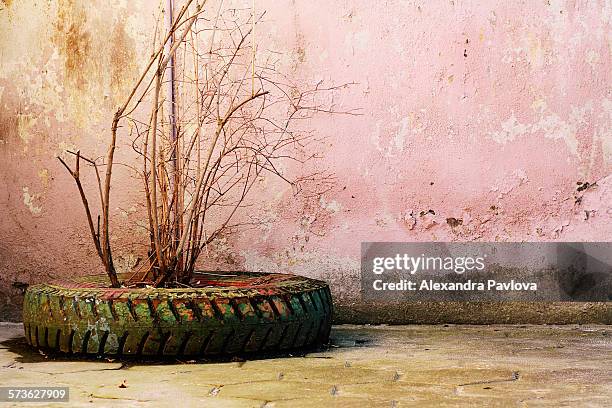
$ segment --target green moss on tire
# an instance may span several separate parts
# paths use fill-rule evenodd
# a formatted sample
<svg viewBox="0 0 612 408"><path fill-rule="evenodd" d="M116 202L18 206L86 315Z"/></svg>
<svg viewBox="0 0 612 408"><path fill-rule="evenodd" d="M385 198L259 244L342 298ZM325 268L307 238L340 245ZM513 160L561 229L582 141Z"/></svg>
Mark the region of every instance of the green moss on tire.
<svg viewBox="0 0 612 408"><path fill-rule="evenodd" d="M199 357L288 350L319 345L328 342L332 315L332 300L328 285L324 282L294 275L239 272L213 282L203 273L204 287L177 289L155 289L105 288L105 276L86 277L76 281L30 286L25 295L23 317L26 341L32 346L66 353L115 356L182 356Z"/></svg>

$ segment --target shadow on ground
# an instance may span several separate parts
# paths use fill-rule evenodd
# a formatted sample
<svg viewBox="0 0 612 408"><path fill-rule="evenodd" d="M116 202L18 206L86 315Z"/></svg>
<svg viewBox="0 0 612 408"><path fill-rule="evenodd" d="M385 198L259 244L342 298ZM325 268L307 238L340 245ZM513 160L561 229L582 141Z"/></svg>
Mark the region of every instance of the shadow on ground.
<svg viewBox="0 0 612 408"><path fill-rule="evenodd" d="M15 355L14 360L24 364L51 361L86 361L107 362L111 363L122 362L123 366L118 369L139 365L156 365L173 364L242 362L268 359L304 357L309 358L333 358L329 356L325 356L325 352L332 350L371 346L375 344L372 337L364 334L352 334L345 331L338 331L331 336L329 344L323 346L276 352L263 352L204 358L195 358L191 356L183 358L161 356L156 358L133 357L128 355L105 357L81 354L70 354L48 349L38 348L28 345L24 336L19 336L0 341L0 348L4 349Z"/></svg>

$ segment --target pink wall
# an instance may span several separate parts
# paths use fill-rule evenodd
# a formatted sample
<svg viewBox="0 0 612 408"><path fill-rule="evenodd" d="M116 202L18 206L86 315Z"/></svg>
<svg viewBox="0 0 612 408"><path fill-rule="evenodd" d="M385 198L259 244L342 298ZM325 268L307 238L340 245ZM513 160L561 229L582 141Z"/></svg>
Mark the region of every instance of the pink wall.
<svg viewBox="0 0 612 408"><path fill-rule="evenodd" d="M315 125L329 139L321 167L331 169L337 178L334 190L313 201L294 200L288 191L264 203L265 213L274 221L253 244L253 234L245 234L230 246L251 269L293 270L338 281L337 294L352 297L358 288L359 246L360 241L467 240L500 241L541 240L608 240L612 237L610 181L588 192L589 199L575 205L577 182L592 182L610 174L612 167L612 97L611 93L612 5L601 2L571 2L439 1L429 2L316 1L295 3L290 7L271 10L269 20L281 23L271 32L277 46L291 51L286 65L295 67L296 74L315 82L320 79L359 83L338 96L338 108L361 107L363 116L321 118Z"/></svg>
<svg viewBox="0 0 612 408"><path fill-rule="evenodd" d="M216 243L209 253L213 262L234 268L291 271L329 279L339 301L357 300L360 241L467 240L609 240L612 235L610 174L612 169L612 4L606 1L368 1L317 0L292 2L257 1L258 8L268 10L257 36L260 46L282 51L280 70L301 83L356 83L333 95L337 110L360 108L361 116L320 116L308 125L327 139L317 148L324 157L312 165L336 175L331 191L316 195L326 187L311 183L308 196L293 197L289 187L271 178L262 180L255 206L248 213L262 224ZM133 76L148 49L147 32L153 11L142 1L84 7L79 1L64 1L42 9L31 2L5 2L0 17L0 148L2 175L0 235L0 302L5 302L5 314L14 309L10 286L13 281L36 282L50 275L76 273L98 267L71 180L52 158L66 145L103 151L114 100L127 86L123 78ZM131 209L136 183L125 172L115 191L117 220L113 228L117 241L127 243L120 253L126 265L143 251L128 244L143 233L127 223L139 220ZM577 193L577 182L597 181L599 186ZM287 163L287 173L294 175L307 171ZM118 40L128 44L126 53L116 47ZM83 45L77 53L69 47Z"/></svg>

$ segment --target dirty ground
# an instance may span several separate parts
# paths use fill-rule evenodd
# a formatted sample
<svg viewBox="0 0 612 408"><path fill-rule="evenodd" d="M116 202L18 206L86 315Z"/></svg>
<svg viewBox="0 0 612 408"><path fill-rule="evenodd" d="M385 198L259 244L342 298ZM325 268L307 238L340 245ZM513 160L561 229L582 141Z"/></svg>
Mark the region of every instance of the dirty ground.
<svg viewBox="0 0 612 408"><path fill-rule="evenodd" d="M603 407L612 405L612 326L452 326L334 326L331 348L294 356L277 356L267 359L201 363L172 361L163 363L126 362L99 360L68 361L49 357L26 347L21 324L0 323L0 385L5 386L70 386L70 404L56 402L55 406L167 406L262 407L310 407L493 406ZM20 403L14 406L42 405Z"/></svg>

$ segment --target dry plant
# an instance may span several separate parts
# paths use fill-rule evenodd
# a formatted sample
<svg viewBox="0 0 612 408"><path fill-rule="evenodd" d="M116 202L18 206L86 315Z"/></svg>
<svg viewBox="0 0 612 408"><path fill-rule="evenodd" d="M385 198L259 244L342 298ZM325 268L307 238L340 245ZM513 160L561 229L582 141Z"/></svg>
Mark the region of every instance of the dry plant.
<svg viewBox="0 0 612 408"><path fill-rule="evenodd" d="M303 162L316 156L304 154L305 148L314 138L313 133L296 130L294 124L320 112L335 113L332 102L323 103L321 96L344 86L324 87L320 83L307 90L300 90L277 70L279 54L258 52L253 30L265 13L256 14L254 7L246 9L223 8L223 0L212 6L204 0L185 0L183 5L162 29L156 28L155 49L143 72L113 117L108 151L105 160L86 158L79 152L71 152L77 158L73 169L59 158L74 178L84 206L91 236L113 287L121 287L113 262L113 252L110 241L110 198L114 160L119 128L129 128L132 146L139 156L138 173L143 182L149 228L148 261L125 285L152 285L156 287L189 285L198 259L207 245L227 230L241 225L232 221L256 182L265 173L272 173L299 188L300 181L326 176L316 173L289 181L279 168L279 161L292 160ZM95 221L80 179L81 160L93 167L97 180L101 214Z"/></svg>

